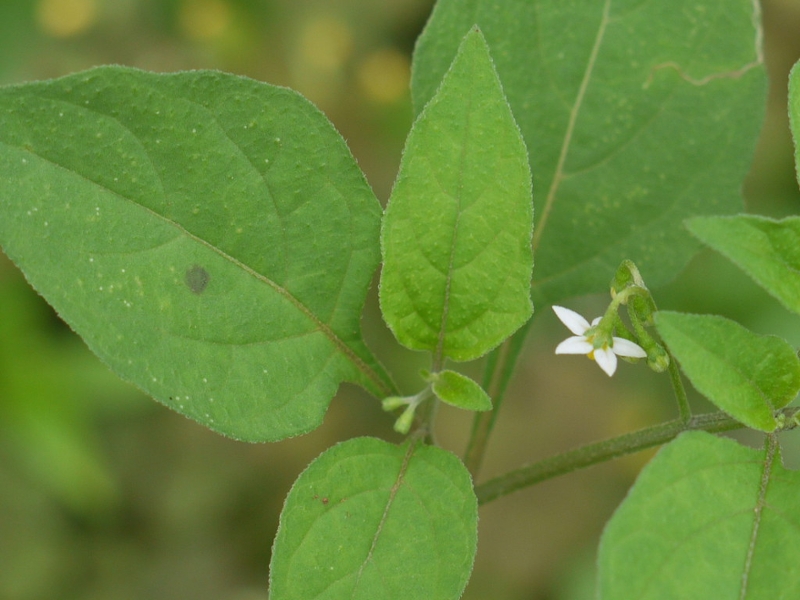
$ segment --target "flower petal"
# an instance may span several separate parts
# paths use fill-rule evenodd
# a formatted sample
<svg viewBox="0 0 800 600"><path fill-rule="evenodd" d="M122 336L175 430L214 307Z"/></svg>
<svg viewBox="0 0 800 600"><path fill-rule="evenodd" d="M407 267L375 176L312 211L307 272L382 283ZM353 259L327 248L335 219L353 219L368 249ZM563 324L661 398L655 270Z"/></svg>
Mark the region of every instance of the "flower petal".
<svg viewBox="0 0 800 600"><path fill-rule="evenodd" d="M557 354L581 354L586 355L590 353L594 350L592 344L587 341L585 337L581 336L575 336L567 339L562 342L556 347L555 352Z"/></svg>
<svg viewBox="0 0 800 600"><path fill-rule="evenodd" d="M602 348L594 350L594 357L597 363L604 372L609 376L613 376L617 366L617 360L616 355L611 348Z"/></svg>
<svg viewBox="0 0 800 600"><path fill-rule="evenodd" d="M645 351L637 344L623 338L613 337L613 345L612 350L616 355L632 358L645 358L647 355Z"/></svg>
<svg viewBox="0 0 800 600"><path fill-rule="evenodd" d="M579 314L571 310L564 307L554 305L552 307L557 316L566 327L574 334L579 336L583 334L590 326L589 322Z"/></svg>

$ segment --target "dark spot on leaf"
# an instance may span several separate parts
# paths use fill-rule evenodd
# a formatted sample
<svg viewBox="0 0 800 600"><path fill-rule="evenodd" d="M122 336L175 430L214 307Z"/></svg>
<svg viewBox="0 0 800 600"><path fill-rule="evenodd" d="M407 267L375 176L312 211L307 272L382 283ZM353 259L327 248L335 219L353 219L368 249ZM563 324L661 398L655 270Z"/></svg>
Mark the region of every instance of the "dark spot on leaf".
<svg viewBox="0 0 800 600"><path fill-rule="evenodd" d="M198 265L194 265L186 271L185 282L188 288L194 293L199 295L203 293L209 283L210 277L209 273L202 267Z"/></svg>

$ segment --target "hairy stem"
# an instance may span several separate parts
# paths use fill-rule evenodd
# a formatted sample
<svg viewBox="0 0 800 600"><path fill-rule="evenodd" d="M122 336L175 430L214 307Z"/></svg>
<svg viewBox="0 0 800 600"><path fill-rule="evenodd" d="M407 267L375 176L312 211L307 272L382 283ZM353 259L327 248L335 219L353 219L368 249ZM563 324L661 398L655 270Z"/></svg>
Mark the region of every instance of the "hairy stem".
<svg viewBox="0 0 800 600"><path fill-rule="evenodd" d="M685 389L681 377L679 368L673 355L669 353L670 362L668 369L670 379L677 402L679 414L679 421L684 424L688 425L692 422L691 410Z"/></svg>
<svg viewBox="0 0 800 600"><path fill-rule="evenodd" d="M677 363L669 348L664 348L669 356L668 370L672 387L678 404L679 420L685 424L689 423L692 416L690 406ZM639 286L630 286L617 295L617 299L625 297L623 302L627 303L627 296L635 294L643 297L645 301L649 301L653 312L657 311L654 299L647 288ZM628 314L637 336L642 340L651 339L645 330L642 320L633 305L629 305Z"/></svg>
<svg viewBox="0 0 800 600"><path fill-rule="evenodd" d="M533 319L529 319L527 323L499 347L490 354L487 360L482 385L492 400L493 406L491 411L476 413L473 422L473 426L464 456L464 462L474 481L476 481L481 467L492 431L505 395L506 390L521 352L524 342Z"/></svg>
<svg viewBox="0 0 800 600"><path fill-rule="evenodd" d="M718 412L694 416L685 424L680 418L607 440L587 445L537 462L512 471L478 486L475 489L479 504L483 504L541 482L596 464L666 443L685 431L700 430L716 433L744 428L745 426L722 412ZM784 430L797 427L794 417L800 414L800 408L792 407L779 410L786 424Z"/></svg>
<svg viewBox="0 0 800 600"><path fill-rule="evenodd" d="M474 481L477 480L478 474L483 461L489 438L505 395L500 392L500 374L505 370L504 365L508 359L511 340L509 339L488 357L484 372L483 387L492 400L493 407L491 411L475 413L471 432L464 457L464 462Z"/></svg>

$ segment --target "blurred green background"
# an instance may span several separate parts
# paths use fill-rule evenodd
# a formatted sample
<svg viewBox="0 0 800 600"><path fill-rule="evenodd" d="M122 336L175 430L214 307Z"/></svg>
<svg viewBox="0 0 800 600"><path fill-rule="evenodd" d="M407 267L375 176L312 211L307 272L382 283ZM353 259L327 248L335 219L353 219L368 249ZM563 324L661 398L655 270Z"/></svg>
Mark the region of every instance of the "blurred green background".
<svg viewBox="0 0 800 600"><path fill-rule="evenodd" d="M308 436L270 445L248 445L227 440L173 413L116 379L30 288L11 263L0 254L0 599L190 599L266 600L270 549L283 499L297 474L318 454L337 441L364 434L398 440L377 402L353 387L343 386L322 427ZM59 76L99 64L118 63L159 71L213 67L296 89L319 105L343 134L382 202L388 197L411 116L408 89L411 50L433 4L427 0L0 0L0 84ZM466 600L579 600L592 598L593 555L601 529L650 454L644 453L550 481L481 508L479 552ZM547 309L537 317L488 454L482 479L575 446L671 418L674 410L666 377L623 364L612 382L586 359L553 356L554 345L568 334ZM744 185L747 211L778 217L800 212L800 195L793 167L786 111L787 71L800 55L800 1L765 0L764 7L766 53L771 82L768 113L754 163ZM676 281L655 293L661 308L723 314L758 332L780 334L800 347L800 318L791 315L722 258L703 250ZM399 349L383 327L372 296L365 318L366 336L409 393L417 389L416 373L426 357ZM443 408L437 427L442 446L461 454L469 429L469 415ZM786 465L800 469L800 433L783 434ZM606 297L577 298L570 306L591 317L601 314ZM692 398L696 411L711 410L696 394ZM758 439L739 434L741 441L759 443ZM479 375L480 363L466 367Z"/></svg>

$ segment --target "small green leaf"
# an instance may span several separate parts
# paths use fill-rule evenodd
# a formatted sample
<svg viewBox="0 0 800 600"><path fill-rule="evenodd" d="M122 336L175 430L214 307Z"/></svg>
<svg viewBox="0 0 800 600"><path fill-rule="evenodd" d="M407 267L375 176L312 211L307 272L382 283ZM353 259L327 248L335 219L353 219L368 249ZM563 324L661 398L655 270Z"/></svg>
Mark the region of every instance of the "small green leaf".
<svg viewBox="0 0 800 600"><path fill-rule="evenodd" d="M285 503L273 551L270 573L270 600L453 600L460 597L471 571L477 540L477 503L468 471L455 456L439 448L412 443L396 446L372 438L359 438L342 443L324 452L298 478Z"/></svg>
<svg viewBox="0 0 800 600"><path fill-rule="evenodd" d="M790 310L800 314L800 217L789 217L778 221L764 217L749 215L739 215L734 217L698 217L687 221L687 227L696 237L725 256L745 271L749 276Z"/></svg>
<svg viewBox="0 0 800 600"><path fill-rule="evenodd" d="M721 409L747 426L767 432L775 430L778 424L774 416L775 411L790 403L800 390L800 362L793 348L782 338L755 334L734 322L718 316L685 314L659 311L655 319L658 331L696 389L702 393Z"/></svg>
<svg viewBox="0 0 800 600"><path fill-rule="evenodd" d="M786 470L782 465L776 443L769 443L764 451L745 448L734 441L702 432L692 432L683 434L664 448L641 473L628 495L605 528L599 548L599 598L605 600L632 599L641 600L684 599L745 600L800 599L800 580L797 576L797 559L800 554L800 513L797 500L800 487L800 473Z"/></svg>
<svg viewBox="0 0 800 600"><path fill-rule="evenodd" d="M432 391L441 400L446 403L466 410L479 411L485 411L493 409L491 399L481 386L471 379L457 372L449 370L444 370L433 375Z"/></svg>
<svg viewBox="0 0 800 600"><path fill-rule="evenodd" d="M502 342L527 320L532 312L529 290L532 266L531 239L532 217L531 180L525 147L502 90L481 32L474 30L467 34L437 93L416 121L408 138L399 172L384 218L382 232L383 264L380 293L381 306L385 319L399 341L410 348L434 352L437 362L444 357L462 361L477 358Z"/></svg>
<svg viewBox="0 0 800 600"><path fill-rule="evenodd" d="M338 133L318 110L295 92L215 71L159 75L121 67L106 67L51 81L3 88L0 97L0 242L35 287L115 372L170 407L223 434L247 441L276 440L308 431L319 424L341 381L357 382L377 395L389 395L392 385L360 338L360 314L379 256L380 206Z"/></svg>
<svg viewBox="0 0 800 600"><path fill-rule="evenodd" d="M741 211L741 181L749 166L763 120L766 86L761 47L760 4L751 0L673 0L666 2L527 0L439 0L415 48L412 75L412 96L417 113L432 98L465 32L476 23L488 42L506 95L527 144L533 176L536 222L533 244L536 260L532 289L534 304L559 304L562 299L579 294L606 292L609 275L624 258L635 261L651 288L662 284L677 274L699 247L682 225L686 217L707 214L728 214Z"/></svg>

